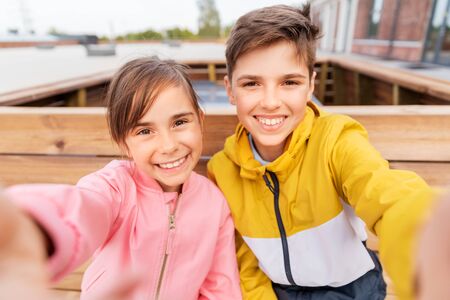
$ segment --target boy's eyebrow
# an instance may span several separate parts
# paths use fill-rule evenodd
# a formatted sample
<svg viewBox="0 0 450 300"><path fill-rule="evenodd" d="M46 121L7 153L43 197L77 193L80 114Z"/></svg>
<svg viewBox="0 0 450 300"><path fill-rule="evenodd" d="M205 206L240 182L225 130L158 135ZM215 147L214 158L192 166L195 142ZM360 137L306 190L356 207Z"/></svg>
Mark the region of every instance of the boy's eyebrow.
<svg viewBox="0 0 450 300"><path fill-rule="evenodd" d="M296 78L298 77L302 78L306 78L308 77L304 75L299 73L289 73L291 74L286 74L282 77L286 79L292 78Z"/></svg>
<svg viewBox="0 0 450 300"><path fill-rule="evenodd" d="M245 79L252 80L256 80L261 78L261 76L253 75L247 75L246 74L239 76L237 79L237 81Z"/></svg>
<svg viewBox="0 0 450 300"><path fill-rule="evenodd" d="M192 112L181 112L183 113L179 113L172 116L171 117L170 119L173 120L183 117L192 116L195 114ZM155 122L149 122L143 121L145 122L140 122L136 123L135 127L144 126L150 126L155 124Z"/></svg>
<svg viewBox="0 0 450 300"><path fill-rule="evenodd" d="M246 79L247 80L258 80L262 78L261 76L245 74L238 77L237 80L238 81ZM288 73L290 74L285 74L281 77L284 79L296 78L298 77L302 78L306 78L308 77L300 73Z"/></svg>

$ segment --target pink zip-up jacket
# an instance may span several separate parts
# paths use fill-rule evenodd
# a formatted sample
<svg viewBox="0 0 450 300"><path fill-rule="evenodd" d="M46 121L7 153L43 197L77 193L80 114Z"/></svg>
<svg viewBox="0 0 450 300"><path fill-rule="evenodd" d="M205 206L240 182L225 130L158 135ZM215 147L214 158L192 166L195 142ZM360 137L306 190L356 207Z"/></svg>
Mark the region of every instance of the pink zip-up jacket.
<svg viewBox="0 0 450 300"><path fill-rule="evenodd" d="M93 256L93 260L83 276L81 299L91 299L96 295L106 293L122 280L125 273L133 271L146 277L135 291L133 299L159 299L163 300L194 299L241 299L234 243L234 227L226 201L220 191L206 178L193 172L183 186L181 194L163 192L158 183L138 170L132 161L113 161L102 169L84 177L75 186L48 184L17 185L7 189L6 194L33 218L47 232L56 250L49 260L50 273L55 280L62 277Z"/></svg>

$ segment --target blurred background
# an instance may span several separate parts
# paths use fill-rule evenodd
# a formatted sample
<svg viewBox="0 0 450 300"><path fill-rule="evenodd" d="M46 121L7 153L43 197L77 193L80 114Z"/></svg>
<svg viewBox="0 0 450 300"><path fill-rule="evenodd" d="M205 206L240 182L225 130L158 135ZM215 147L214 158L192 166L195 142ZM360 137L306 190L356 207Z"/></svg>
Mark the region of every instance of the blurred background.
<svg viewBox="0 0 450 300"><path fill-rule="evenodd" d="M55 106L102 106L102 96L113 73L124 63L133 58L147 55L176 60L189 65L196 89L204 104L226 104L227 100L223 85L223 77L226 73L224 53L226 40L234 23L239 16L251 10L269 5L282 4L301 6L305 1L249 0L215 0L153 1L147 0L109 1L2 0L0 6L0 105ZM322 31L322 37L318 42L315 100L318 104L339 105L450 104L450 0L313 0L311 17Z"/></svg>

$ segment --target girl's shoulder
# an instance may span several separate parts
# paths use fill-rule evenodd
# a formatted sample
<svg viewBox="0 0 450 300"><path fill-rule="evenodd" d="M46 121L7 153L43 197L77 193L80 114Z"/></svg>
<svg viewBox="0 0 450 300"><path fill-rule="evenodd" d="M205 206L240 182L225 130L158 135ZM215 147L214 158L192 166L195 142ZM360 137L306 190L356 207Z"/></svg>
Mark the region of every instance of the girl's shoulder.
<svg viewBox="0 0 450 300"><path fill-rule="evenodd" d="M101 181L113 186L120 185L133 181L133 172L134 166L133 162L129 161L121 160L113 160L100 169L92 173L87 175L80 179L78 185L89 182L93 182L93 183Z"/></svg>
<svg viewBox="0 0 450 300"><path fill-rule="evenodd" d="M209 198L215 201L223 202L225 199L222 193L218 187L210 180L206 177L193 171L192 172L187 187L187 194L195 194L203 198L207 199Z"/></svg>

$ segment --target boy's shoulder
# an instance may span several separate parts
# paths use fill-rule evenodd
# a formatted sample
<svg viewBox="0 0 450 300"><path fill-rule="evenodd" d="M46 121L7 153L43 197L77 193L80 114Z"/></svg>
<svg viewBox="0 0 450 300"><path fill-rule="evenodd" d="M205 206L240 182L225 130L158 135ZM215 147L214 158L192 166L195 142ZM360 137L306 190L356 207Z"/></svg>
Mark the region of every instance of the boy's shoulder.
<svg viewBox="0 0 450 300"><path fill-rule="evenodd" d="M345 132L353 131L358 132L365 135L367 134L365 128L357 121L349 116L340 114L333 114L322 111L320 115L316 120L314 127L311 134L312 136L317 135L324 135L324 137L329 137L338 136Z"/></svg>

